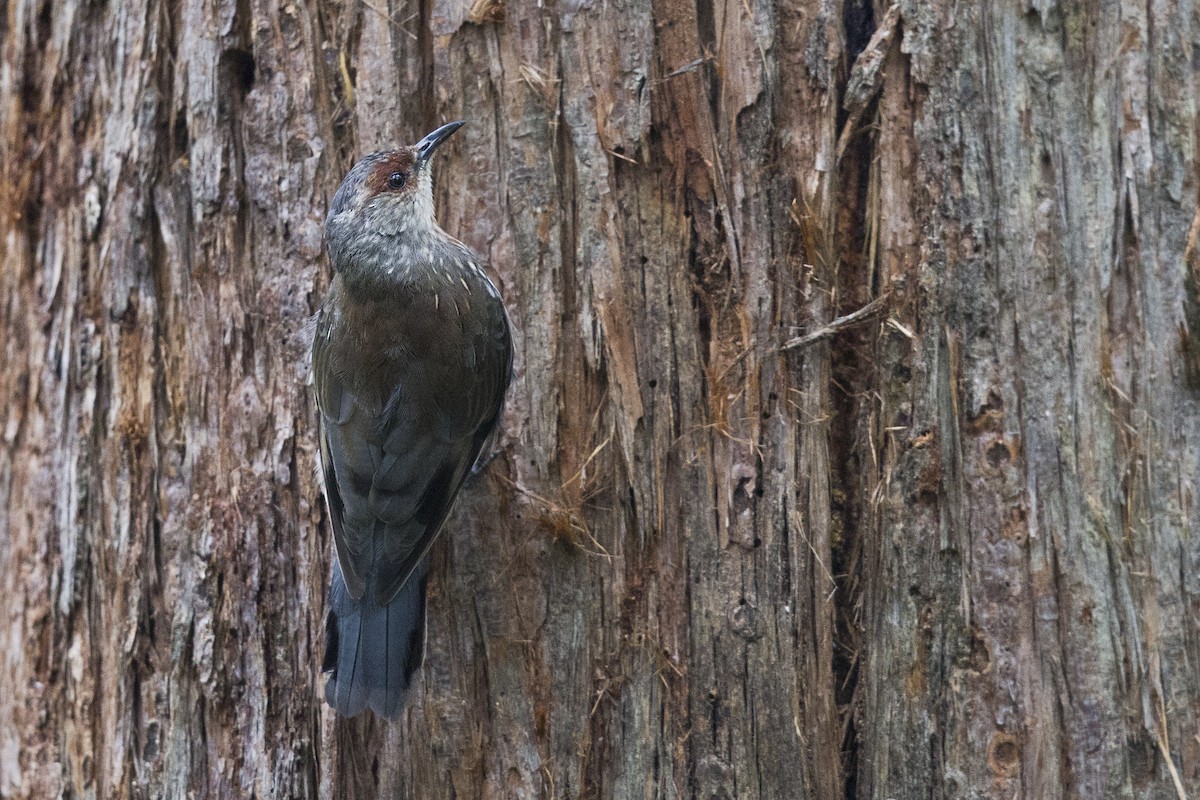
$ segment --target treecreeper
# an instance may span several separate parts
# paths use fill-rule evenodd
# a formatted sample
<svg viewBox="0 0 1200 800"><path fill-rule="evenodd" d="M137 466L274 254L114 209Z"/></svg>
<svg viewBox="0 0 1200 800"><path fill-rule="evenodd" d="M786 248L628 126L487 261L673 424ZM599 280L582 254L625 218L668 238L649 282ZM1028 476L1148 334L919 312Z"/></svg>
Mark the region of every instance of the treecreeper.
<svg viewBox="0 0 1200 800"><path fill-rule="evenodd" d="M336 192L326 221L325 242L335 275L318 317L312 352L313 379L319 413L320 463L335 549L322 669L329 673L324 696L341 716L355 716L369 708L388 719L397 717L424 655L428 551L445 522L460 488L499 420L512 369L512 335L501 297L470 248L444 232L435 221L430 156L462 123L442 125L415 145L367 155L352 167Z"/></svg>

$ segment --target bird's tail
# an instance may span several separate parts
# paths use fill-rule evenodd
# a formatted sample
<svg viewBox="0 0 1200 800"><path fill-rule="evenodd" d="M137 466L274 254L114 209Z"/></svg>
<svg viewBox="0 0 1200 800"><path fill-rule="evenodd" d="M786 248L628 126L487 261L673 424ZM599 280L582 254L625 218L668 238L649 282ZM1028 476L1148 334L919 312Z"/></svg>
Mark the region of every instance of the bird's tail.
<svg viewBox="0 0 1200 800"><path fill-rule="evenodd" d="M380 607L375 601L374 587L368 585L360 600L353 600L346 587L340 568L335 558L322 669L330 674L325 689L326 701L342 716L353 717L369 707L377 714L393 720L400 714L409 685L423 659L425 631L427 564L422 562L389 604Z"/></svg>

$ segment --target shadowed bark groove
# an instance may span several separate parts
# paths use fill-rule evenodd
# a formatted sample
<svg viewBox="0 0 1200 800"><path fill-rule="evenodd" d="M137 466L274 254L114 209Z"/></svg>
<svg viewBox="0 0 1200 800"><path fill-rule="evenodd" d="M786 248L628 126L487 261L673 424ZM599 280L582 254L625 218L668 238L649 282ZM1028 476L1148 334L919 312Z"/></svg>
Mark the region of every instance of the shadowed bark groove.
<svg viewBox="0 0 1200 800"><path fill-rule="evenodd" d="M963 0L891 5L865 0L609 0L602 2L217 0L90 4L12 0L0 15L0 664L0 796L372 798L1192 797L1200 787L1200 537L1194 493L1200 458L1196 134L1198 11L1189 2L1010 5ZM438 219L489 261L516 325L516 373L494 460L469 483L432 559L427 660L402 721L336 720L321 703L320 655L330 542L315 479L313 411L306 383L309 321L329 283L321 236L328 199L354 158L456 119L467 121L436 163Z"/></svg>

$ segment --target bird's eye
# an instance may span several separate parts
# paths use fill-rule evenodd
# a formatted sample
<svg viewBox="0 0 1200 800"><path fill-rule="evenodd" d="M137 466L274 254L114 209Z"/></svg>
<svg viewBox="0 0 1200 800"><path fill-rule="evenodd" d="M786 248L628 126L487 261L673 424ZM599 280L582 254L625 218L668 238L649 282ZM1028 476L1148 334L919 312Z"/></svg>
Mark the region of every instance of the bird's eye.
<svg viewBox="0 0 1200 800"><path fill-rule="evenodd" d="M398 190L404 187L408 176L403 172L396 171L391 174L388 179L388 187L394 190Z"/></svg>

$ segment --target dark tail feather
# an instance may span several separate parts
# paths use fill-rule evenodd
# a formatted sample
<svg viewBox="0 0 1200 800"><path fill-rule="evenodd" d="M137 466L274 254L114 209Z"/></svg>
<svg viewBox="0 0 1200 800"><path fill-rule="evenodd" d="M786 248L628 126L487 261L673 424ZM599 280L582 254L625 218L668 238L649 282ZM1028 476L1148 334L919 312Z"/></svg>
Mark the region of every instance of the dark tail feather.
<svg viewBox="0 0 1200 800"><path fill-rule="evenodd" d="M427 566L423 562L387 606L382 607L375 603L374 587L368 584L361 600L355 601L348 593L340 569L335 560L322 670L331 673L325 688L326 701L342 716L353 717L369 707L377 714L393 719L399 715L411 680L421 664L424 654L426 579Z"/></svg>

